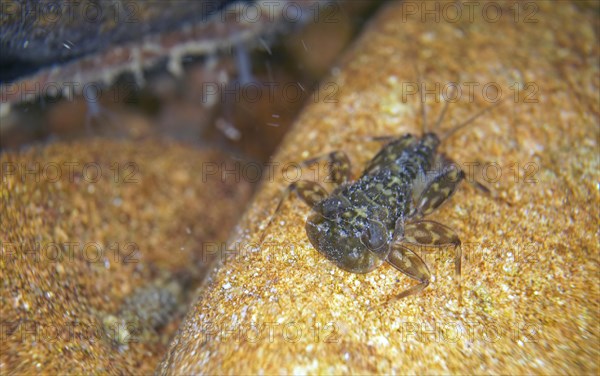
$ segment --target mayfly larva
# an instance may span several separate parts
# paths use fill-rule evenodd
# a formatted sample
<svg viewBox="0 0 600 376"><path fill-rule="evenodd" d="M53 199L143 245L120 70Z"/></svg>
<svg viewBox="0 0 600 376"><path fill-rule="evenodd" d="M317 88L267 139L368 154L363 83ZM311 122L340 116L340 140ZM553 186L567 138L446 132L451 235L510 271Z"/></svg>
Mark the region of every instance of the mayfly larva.
<svg viewBox="0 0 600 376"><path fill-rule="evenodd" d="M312 208L305 227L309 240L316 249L339 267L352 273L368 273L386 261L401 272L418 281L418 284L405 290L398 295L398 299L417 293L425 288L430 282L430 272L422 258L408 247L417 245L434 247L455 246L455 272L458 278L461 272L461 241L453 230L437 222L422 219L433 212L453 194L465 175L454 162L437 151L441 142L495 106L490 106L448 131L440 138L436 133L427 131L424 104L422 104L423 116L422 124L423 132L420 137L409 134L399 137L379 137L379 141L389 141L370 162L358 180L351 181L350 161L344 152L338 151L302 162L306 166L327 159L331 168L331 181L338 186L330 195L319 183L305 180L295 182L286 189L274 215L278 212L284 200L293 191ZM438 128L443 119L448 105L447 100L434 128Z"/></svg>

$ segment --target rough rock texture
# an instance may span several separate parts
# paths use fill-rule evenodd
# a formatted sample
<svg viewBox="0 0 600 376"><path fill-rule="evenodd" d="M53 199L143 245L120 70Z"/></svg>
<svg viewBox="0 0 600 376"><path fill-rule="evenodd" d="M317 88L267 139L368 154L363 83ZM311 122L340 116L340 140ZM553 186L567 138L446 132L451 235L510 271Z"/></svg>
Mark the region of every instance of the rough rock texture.
<svg viewBox="0 0 600 376"><path fill-rule="evenodd" d="M336 102L324 101L328 88L321 84L320 100L307 106L273 161L279 164L274 177L265 183L228 246L238 252L221 253L222 264L214 273L181 327L159 371L172 374L373 373L493 373L511 374L598 373L599 346L598 227L599 180L598 163L599 70L596 9L566 2L512 3L482 3L457 17L453 5L394 1L381 11L345 58L334 76L325 80L340 89ZM350 154L356 175L379 147L365 137L420 132L419 96L411 89L417 80L417 68L431 93L427 96L430 124L441 110L440 95L448 82L459 80L463 91L459 101L450 105L443 129L447 129L490 104L494 86L484 93L485 84L496 83L507 101L444 143L442 149L467 171L469 161L482 163L472 171L476 178L493 190L492 198L465 184L449 202L431 217L455 229L463 241L462 291L454 283L450 251L422 254L436 279L422 294L394 302L387 299L415 283L386 264L366 276L347 273L331 264L309 244L303 227L309 210L300 200L287 200L270 227L265 228L281 191L296 174L293 168L286 176L281 167L328 151L343 150ZM468 100L468 84L473 88L473 101ZM311 179L315 168L302 175Z"/></svg>
<svg viewBox="0 0 600 376"><path fill-rule="evenodd" d="M150 374L164 354L186 308L192 291L202 282L212 255L205 250L225 240L250 195L250 183L221 179L220 174L207 174L206 167L234 163L220 152L207 150L201 151L182 144L148 140L126 141L97 139L32 147L19 153L2 153L0 160L2 168L0 196L0 318L1 332L0 373L85 374Z"/></svg>

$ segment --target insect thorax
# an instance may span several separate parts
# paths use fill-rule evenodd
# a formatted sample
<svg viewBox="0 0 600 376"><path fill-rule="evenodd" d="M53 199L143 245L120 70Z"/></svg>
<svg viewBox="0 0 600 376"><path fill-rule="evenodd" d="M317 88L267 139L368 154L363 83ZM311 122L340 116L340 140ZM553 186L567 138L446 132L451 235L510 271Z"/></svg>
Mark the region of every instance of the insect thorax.
<svg viewBox="0 0 600 376"><path fill-rule="evenodd" d="M420 139L410 135L404 137L405 143L392 143L384 147L378 154L374 160L379 160L379 165L371 165L357 181L343 188L338 194L348 200L358 213L363 213L366 218L375 218L385 223L388 228L392 230L398 218L407 216L410 210L412 195L412 191L417 179L421 179L431 168L439 144L439 140L435 134L427 134Z"/></svg>

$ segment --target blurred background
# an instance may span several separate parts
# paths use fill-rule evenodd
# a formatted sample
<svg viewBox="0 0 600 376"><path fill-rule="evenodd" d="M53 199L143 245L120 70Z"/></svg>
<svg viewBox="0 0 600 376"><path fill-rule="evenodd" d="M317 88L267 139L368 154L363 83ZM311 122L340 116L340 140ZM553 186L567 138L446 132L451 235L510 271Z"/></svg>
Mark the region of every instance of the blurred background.
<svg viewBox="0 0 600 376"><path fill-rule="evenodd" d="M264 2L215 0L197 1L83 1L76 7L57 7L57 2L3 1L0 38L2 45L0 56L2 107L0 114L0 146L1 150L16 149L35 143L86 137L171 138L197 145L216 145L241 158L264 162L271 154L306 101L316 99L310 95L323 77L330 73L339 54L346 48L381 1L298 1ZM331 87L331 98L335 97L335 88Z"/></svg>

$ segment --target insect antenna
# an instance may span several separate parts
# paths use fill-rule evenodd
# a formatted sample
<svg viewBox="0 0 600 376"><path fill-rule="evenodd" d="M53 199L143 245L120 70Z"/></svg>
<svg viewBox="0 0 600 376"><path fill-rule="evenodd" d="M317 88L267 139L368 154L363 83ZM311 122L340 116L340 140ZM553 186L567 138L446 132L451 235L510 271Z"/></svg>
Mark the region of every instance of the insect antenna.
<svg viewBox="0 0 600 376"><path fill-rule="evenodd" d="M422 83L423 83L422 76L417 66L415 64L414 68L417 73L420 89L419 87L420 93L421 104L422 122L422 135L425 135L427 132L427 114L425 102L427 102L423 96ZM437 132L441 123L443 120L449 104L449 100L445 100L445 103L441 112L431 132ZM456 85L452 85L452 90L451 94L453 94L456 90L458 83Z"/></svg>
<svg viewBox="0 0 600 376"><path fill-rule="evenodd" d="M425 99L423 96L423 90L420 90L421 107L422 119L422 132L423 136L427 131L427 113L425 103ZM420 79L419 77L419 81L421 81Z"/></svg>
<svg viewBox="0 0 600 376"><path fill-rule="evenodd" d="M413 69L414 69L416 74L419 87L419 92L421 105L420 107L422 118L422 134L423 136L426 132L427 134L427 116L425 103L425 99L423 96L423 92L422 87L423 81L422 76L417 64L415 62L413 65Z"/></svg>
<svg viewBox="0 0 600 376"><path fill-rule="evenodd" d="M479 111L463 122L449 130L439 139L443 142L444 141L456 133L456 132L465 127L484 114L490 111L501 104L505 100L500 100L500 101L483 109ZM443 112L446 110L444 108Z"/></svg>
<svg viewBox="0 0 600 376"><path fill-rule="evenodd" d="M275 218L278 214L282 206L284 201L287 196L287 189L286 191L280 195L278 204L275 210L270 217L268 222L266 226L264 228L259 240L259 243L262 245L267 234L267 231L271 226Z"/></svg>
<svg viewBox="0 0 600 376"><path fill-rule="evenodd" d="M441 112L437 120L433 129L435 131L439 130L439 127L444 118L446 112L450 102L447 100L445 100L445 102ZM453 86L453 90L452 94L456 89L456 86Z"/></svg>

